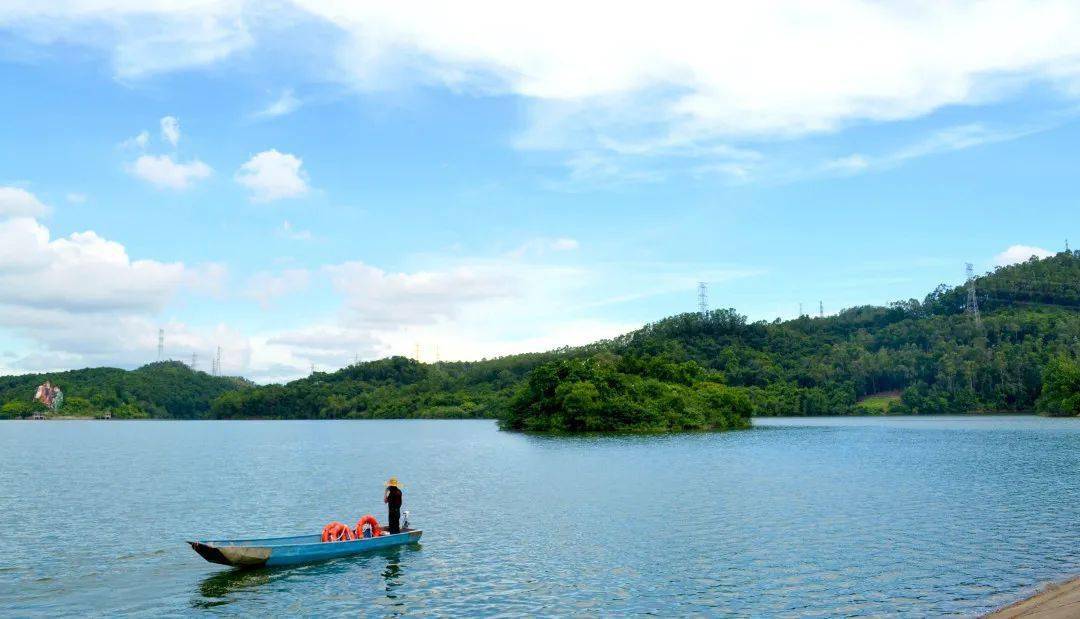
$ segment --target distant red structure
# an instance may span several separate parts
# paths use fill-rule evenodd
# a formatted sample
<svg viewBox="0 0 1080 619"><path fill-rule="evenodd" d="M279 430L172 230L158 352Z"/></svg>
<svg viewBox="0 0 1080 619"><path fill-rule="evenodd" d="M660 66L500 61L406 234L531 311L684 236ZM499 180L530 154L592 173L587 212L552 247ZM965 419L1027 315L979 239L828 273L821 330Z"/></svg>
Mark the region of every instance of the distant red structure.
<svg viewBox="0 0 1080 619"><path fill-rule="evenodd" d="M42 403L54 413L59 408L63 401L63 394L59 387L54 385L49 381L38 386L33 399Z"/></svg>

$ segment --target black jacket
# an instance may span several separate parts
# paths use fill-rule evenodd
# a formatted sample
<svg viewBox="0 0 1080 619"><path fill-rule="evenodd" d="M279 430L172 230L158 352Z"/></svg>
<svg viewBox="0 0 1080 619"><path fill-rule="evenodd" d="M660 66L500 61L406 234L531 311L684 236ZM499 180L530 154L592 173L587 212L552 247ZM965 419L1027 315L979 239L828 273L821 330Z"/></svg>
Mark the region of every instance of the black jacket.
<svg viewBox="0 0 1080 619"><path fill-rule="evenodd" d="M387 503L390 509L395 510L399 510L402 504L402 491L395 486L389 486L387 489Z"/></svg>

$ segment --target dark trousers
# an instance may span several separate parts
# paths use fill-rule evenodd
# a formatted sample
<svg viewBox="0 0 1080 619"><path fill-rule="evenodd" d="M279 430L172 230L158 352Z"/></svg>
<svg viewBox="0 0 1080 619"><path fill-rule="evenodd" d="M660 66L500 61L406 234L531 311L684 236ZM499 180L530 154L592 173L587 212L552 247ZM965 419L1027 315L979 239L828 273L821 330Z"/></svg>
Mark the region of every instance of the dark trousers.
<svg viewBox="0 0 1080 619"><path fill-rule="evenodd" d="M400 533L400 508L390 507L389 509L388 526L388 530L390 534L395 534Z"/></svg>

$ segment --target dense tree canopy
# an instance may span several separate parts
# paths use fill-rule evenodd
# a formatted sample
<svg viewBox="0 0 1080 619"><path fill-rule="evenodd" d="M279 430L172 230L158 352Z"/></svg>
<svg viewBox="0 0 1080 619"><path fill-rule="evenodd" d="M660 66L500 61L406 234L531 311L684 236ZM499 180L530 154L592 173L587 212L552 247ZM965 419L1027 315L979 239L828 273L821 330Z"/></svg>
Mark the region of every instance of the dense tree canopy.
<svg viewBox="0 0 1080 619"><path fill-rule="evenodd" d="M117 418L202 418L208 414L211 402L221 394L248 387L252 384L242 379L212 376L203 372L193 371L182 363L170 361L149 364L131 371L114 368L93 368L46 374L32 374L0 377L0 417L26 417L41 406L31 400L37 386L47 380L60 387L65 395L64 403L58 414L76 416L99 416L107 412Z"/></svg>
<svg viewBox="0 0 1080 619"><path fill-rule="evenodd" d="M719 430L749 427L751 401L743 389L727 387L709 379L715 377L693 362L675 362L656 357L644 359L602 353L593 356L567 359L545 363L532 371L500 422L501 426L508 429L550 432L594 432Z"/></svg>

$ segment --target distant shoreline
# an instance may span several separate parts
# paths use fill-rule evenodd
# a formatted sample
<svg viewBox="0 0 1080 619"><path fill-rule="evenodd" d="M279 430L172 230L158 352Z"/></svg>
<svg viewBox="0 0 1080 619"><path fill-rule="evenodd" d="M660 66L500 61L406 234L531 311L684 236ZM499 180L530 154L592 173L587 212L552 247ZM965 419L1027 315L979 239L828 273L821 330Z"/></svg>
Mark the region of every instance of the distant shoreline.
<svg viewBox="0 0 1080 619"><path fill-rule="evenodd" d="M984 616L984 619L1016 619L1020 618L1043 619L1064 619L1080 615L1080 575L1069 580L1048 585L1033 595L1018 601Z"/></svg>
<svg viewBox="0 0 1080 619"><path fill-rule="evenodd" d="M352 418L348 417L334 418L269 418L251 417L229 418L179 418L161 417L139 418L111 418L72 416L51 416L44 419L18 418L0 419L0 421L23 421L30 422L53 421L399 421L490 421L495 422L498 418L480 417L403 417L381 418ZM1044 415L1031 411L1029 412L989 412L967 413L917 414L893 414L809 415L779 415L753 416L750 420L789 419L803 419L807 420L818 419L910 419L961 418L1034 417L1052 419L1075 419L1080 421L1080 417L1061 417ZM646 432L640 434L663 434L667 432Z"/></svg>

